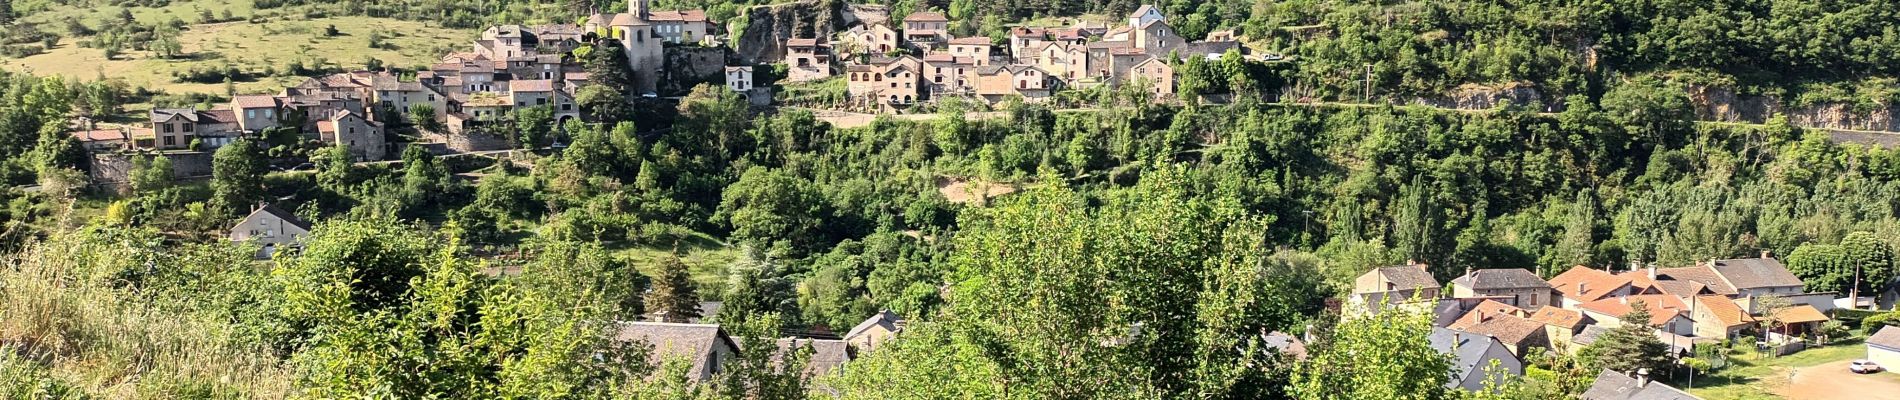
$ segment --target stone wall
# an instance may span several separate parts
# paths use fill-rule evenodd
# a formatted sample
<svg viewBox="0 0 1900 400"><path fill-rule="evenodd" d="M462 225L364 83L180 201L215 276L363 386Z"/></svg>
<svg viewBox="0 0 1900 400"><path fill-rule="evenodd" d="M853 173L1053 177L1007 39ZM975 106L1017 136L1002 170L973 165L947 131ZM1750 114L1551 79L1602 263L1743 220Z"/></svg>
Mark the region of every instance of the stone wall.
<svg viewBox="0 0 1900 400"><path fill-rule="evenodd" d="M90 178L93 184L104 187L122 188L129 183L129 175L133 167L132 158L150 155L156 155L169 158L172 163L172 174L175 179L185 179L206 177L211 175L212 153L204 151L167 151L163 152L129 153L120 152L102 153L93 153L90 162Z"/></svg>
<svg viewBox="0 0 1900 400"><path fill-rule="evenodd" d="M447 135L447 147L457 152L469 152L503 150L514 148L514 142L506 136L481 132L474 129L462 132Z"/></svg>
<svg viewBox="0 0 1900 400"><path fill-rule="evenodd" d="M697 85L707 83L724 85L724 68L728 63L728 49L722 46L710 47L691 45L669 46L666 50L665 70L666 78L661 81L660 93L677 95L689 92Z"/></svg>

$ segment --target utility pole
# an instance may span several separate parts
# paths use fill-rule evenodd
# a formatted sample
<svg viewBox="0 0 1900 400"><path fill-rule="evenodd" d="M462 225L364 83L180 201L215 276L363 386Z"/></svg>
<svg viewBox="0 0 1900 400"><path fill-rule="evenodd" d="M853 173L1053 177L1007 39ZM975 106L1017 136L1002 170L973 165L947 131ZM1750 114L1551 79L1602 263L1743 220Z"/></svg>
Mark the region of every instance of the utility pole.
<svg viewBox="0 0 1900 400"><path fill-rule="evenodd" d="M1371 86L1370 82L1373 74L1372 64L1368 63L1364 65L1366 66L1364 82L1365 87L1364 96L1364 102L1368 104L1372 104L1371 91Z"/></svg>
<svg viewBox="0 0 1900 400"><path fill-rule="evenodd" d="M1864 260L1857 260L1856 264L1855 275L1852 287L1850 289L1850 303L1849 308L1859 310L1859 305L1858 288L1861 283L1861 271L1864 264Z"/></svg>

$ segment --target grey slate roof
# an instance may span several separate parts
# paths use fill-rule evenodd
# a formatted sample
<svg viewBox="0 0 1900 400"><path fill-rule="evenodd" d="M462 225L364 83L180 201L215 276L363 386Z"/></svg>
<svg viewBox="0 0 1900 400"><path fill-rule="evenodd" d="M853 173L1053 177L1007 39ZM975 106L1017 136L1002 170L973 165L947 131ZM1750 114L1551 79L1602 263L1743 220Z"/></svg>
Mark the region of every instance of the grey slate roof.
<svg viewBox="0 0 1900 400"><path fill-rule="evenodd" d="M1594 384L1580 397L1584 400L1699 400L1699 398L1682 391L1659 382L1649 382L1643 385L1638 385L1638 380L1622 373L1605 369L1598 375Z"/></svg>
<svg viewBox="0 0 1900 400"><path fill-rule="evenodd" d="M775 341L779 351L773 355L774 364L780 362L782 356L800 347L810 346L813 350L803 371L807 377L823 375L833 371L854 358L848 343L842 340L793 338L783 338Z"/></svg>
<svg viewBox="0 0 1900 400"><path fill-rule="evenodd" d="M620 322L615 333L615 340L643 342L654 347L649 357L651 362L660 362L669 358L684 358L691 363L693 376L702 375L703 371L716 370L716 366L710 364L716 361L713 356L717 347L722 345L731 350L739 349L737 344L719 325L646 322Z"/></svg>
<svg viewBox="0 0 1900 400"><path fill-rule="evenodd" d="M1502 369L1509 374L1523 375L1523 362L1511 353L1501 342L1491 336L1465 332L1443 328L1434 328L1429 338L1432 347L1438 351L1452 356L1453 369L1450 373L1452 379L1447 383L1448 387L1457 388L1462 387L1474 389L1481 388L1486 370L1494 359L1498 361ZM1469 384L1478 384L1477 388L1471 388Z"/></svg>
<svg viewBox="0 0 1900 400"><path fill-rule="evenodd" d="M187 108L173 109L167 109L155 108L150 111L152 122L163 122L168 121L174 117L183 117L188 121L197 122L198 116L196 110Z"/></svg>
<svg viewBox="0 0 1900 400"><path fill-rule="evenodd" d="M1875 346L1894 351L1900 351L1900 326L1888 326L1883 328L1865 340L1868 345Z"/></svg>
<svg viewBox="0 0 1900 400"><path fill-rule="evenodd" d="M1783 264L1771 258L1716 260L1713 267L1717 273L1736 289L1748 289L1770 287L1803 286L1803 282L1789 271Z"/></svg>
<svg viewBox="0 0 1900 400"><path fill-rule="evenodd" d="M1290 356L1298 360L1304 360L1307 356L1307 351L1303 342L1298 338L1283 332L1273 331L1262 337L1264 344L1276 350L1281 354Z"/></svg>
<svg viewBox="0 0 1900 400"><path fill-rule="evenodd" d="M1459 285L1474 289L1546 288L1550 287L1549 283L1537 275L1525 269L1488 269L1472 270L1465 275L1455 279L1451 282Z"/></svg>
<svg viewBox="0 0 1900 400"><path fill-rule="evenodd" d="M1658 268L1658 277L1673 280L1691 281L1707 285L1708 289L1716 294L1729 295L1737 294L1736 288L1730 285L1714 270L1701 265L1692 267L1672 268Z"/></svg>
<svg viewBox="0 0 1900 400"><path fill-rule="evenodd" d="M1609 331L1609 329L1602 326L1593 324L1585 327L1582 331L1577 334L1572 336L1571 341L1578 346L1585 346L1591 344L1601 335Z"/></svg>
<svg viewBox="0 0 1900 400"><path fill-rule="evenodd" d="M882 326L886 329L893 332L899 330L899 326L902 322L902 317L890 311L886 310L876 314L862 322L853 328L843 337L849 339L862 334L873 327Z"/></svg>
<svg viewBox="0 0 1900 400"><path fill-rule="evenodd" d="M1376 271L1394 286L1393 290L1400 290L1430 288L1439 288L1439 284L1423 265L1409 265L1401 266L1380 267Z"/></svg>

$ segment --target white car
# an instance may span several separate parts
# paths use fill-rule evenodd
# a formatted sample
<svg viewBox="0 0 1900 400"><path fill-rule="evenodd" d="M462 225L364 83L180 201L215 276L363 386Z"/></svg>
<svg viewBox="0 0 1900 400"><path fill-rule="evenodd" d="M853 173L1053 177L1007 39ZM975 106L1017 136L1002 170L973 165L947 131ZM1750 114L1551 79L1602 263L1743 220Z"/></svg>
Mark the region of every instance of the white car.
<svg viewBox="0 0 1900 400"><path fill-rule="evenodd" d="M1871 361L1863 359L1850 362L1849 368L1851 372L1863 374L1869 373L1873 373L1882 371L1882 367Z"/></svg>

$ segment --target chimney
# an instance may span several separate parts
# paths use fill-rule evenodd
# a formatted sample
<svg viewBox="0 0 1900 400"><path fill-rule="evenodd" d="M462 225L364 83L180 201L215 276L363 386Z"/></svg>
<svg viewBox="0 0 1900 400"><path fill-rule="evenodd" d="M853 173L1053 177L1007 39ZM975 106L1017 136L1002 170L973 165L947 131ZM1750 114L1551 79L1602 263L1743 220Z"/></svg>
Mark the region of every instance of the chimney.
<svg viewBox="0 0 1900 400"><path fill-rule="evenodd" d="M1636 373L1636 381L1638 389L1646 386L1649 382L1649 372L1647 368L1639 368Z"/></svg>
<svg viewBox="0 0 1900 400"><path fill-rule="evenodd" d="M1622 296L1617 298L1619 299L1619 300L1621 304L1628 304L1628 296Z"/></svg>
<svg viewBox="0 0 1900 400"><path fill-rule="evenodd" d="M1406 266L1418 265L1418 262L1414 259L1408 258L1405 264Z"/></svg>
<svg viewBox="0 0 1900 400"><path fill-rule="evenodd" d="M1578 294L1588 294L1587 287L1587 282L1577 282L1577 290Z"/></svg>
<svg viewBox="0 0 1900 400"><path fill-rule="evenodd" d="M1760 252L1760 258L1767 259L1772 259L1773 255L1772 251L1768 249L1762 249Z"/></svg>
<svg viewBox="0 0 1900 400"><path fill-rule="evenodd" d="M1629 270L1633 272L1640 268L1641 264L1641 261L1637 259L1632 259L1630 262Z"/></svg>
<svg viewBox="0 0 1900 400"><path fill-rule="evenodd" d="M1654 263L1647 265L1647 277L1652 281L1657 278L1657 269Z"/></svg>

